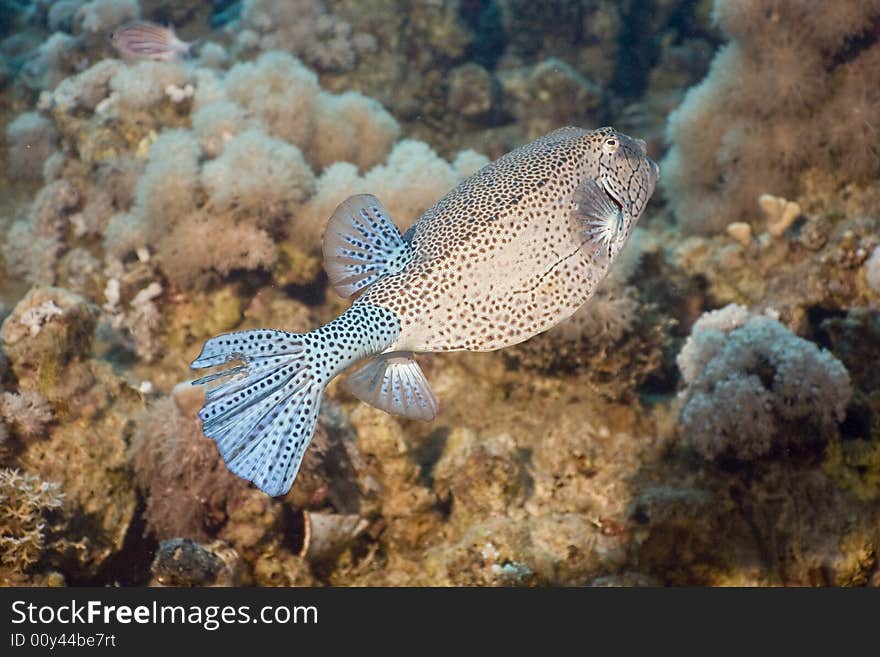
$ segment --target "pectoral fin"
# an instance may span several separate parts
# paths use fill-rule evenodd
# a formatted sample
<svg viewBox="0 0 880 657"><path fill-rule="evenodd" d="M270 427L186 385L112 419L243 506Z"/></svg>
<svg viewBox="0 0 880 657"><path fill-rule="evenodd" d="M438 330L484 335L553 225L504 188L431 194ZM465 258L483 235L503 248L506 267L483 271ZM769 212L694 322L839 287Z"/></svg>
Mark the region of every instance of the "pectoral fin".
<svg viewBox="0 0 880 657"><path fill-rule="evenodd" d="M624 220L622 210L600 184L595 179L585 179L576 188L573 199L577 207L572 213L572 224L579 242L583 243L590 242L595 244L600 248L610 248L623 226Z"/></svg>

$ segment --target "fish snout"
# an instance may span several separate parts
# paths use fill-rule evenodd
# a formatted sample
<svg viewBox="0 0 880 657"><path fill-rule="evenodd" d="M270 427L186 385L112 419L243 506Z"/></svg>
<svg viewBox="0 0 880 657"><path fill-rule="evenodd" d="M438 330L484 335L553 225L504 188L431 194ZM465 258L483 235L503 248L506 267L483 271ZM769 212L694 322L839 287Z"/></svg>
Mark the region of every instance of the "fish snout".
<svg viewBox="0 0 880 657"><path fill-rule="evenodd" d="M648 163L650 171L651 179L655 186L660 179L660 171L659 166L653 159L647 158Z"/></svg>

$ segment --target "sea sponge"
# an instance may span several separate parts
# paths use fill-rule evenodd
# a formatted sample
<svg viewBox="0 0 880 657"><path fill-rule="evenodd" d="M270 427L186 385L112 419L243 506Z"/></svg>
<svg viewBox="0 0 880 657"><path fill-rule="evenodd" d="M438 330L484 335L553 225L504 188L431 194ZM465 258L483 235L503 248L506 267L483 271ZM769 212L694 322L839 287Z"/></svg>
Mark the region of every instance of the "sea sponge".
<svg viewBox="0 0 880 657"><path fill-rule="evenodd" d="M661 165L663 175L662 186L680 224L686 231L708 234L722 231L731 222L754 219L756 198L764 192L790 198L797 195L800 174L812 168L831 170L852 181L871 180L880 174L880 157L874 126L880 124L880 91L875 83L880 59L880 42L862 36L880 13L880 0L815 3L793 0L768 3L755 0L714 0L713 19L731 41L718 51L706 79L688 91L679 107L669 117L666 136L671 146Z"/></svg>
<svg viewBox="0 0 880 657"><path fill-rule="evenodd" d="M748 460L762 456L779 447L796 448L824 442L837 431L836 424L843 421L852 392L849 375L843 364L829 352L793 334L771 316L750 314L744 306L732 304L705 314L693 326L691 334L678 356L678 363L685 386L681 393L680 423L686 442L706 459L732 458Z"/></svg>
<svg viewBox="0 0 880 657"><path fill-rule="evenodd" d="M7 125L5 132L6 140L9 148L8 175L14 180L22 180L37 181L42 179L43 167L46 160L57 148L58 134L52 122L38 113L34 112L24 112Z"/></svg>

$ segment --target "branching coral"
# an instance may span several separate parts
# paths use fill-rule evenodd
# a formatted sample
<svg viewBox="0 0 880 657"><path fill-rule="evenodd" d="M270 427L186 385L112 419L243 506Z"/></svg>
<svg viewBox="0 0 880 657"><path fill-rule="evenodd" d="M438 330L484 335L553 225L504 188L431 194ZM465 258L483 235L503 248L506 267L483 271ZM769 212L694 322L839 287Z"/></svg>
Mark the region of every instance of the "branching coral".
<svg viewBox="0 0 880 657"><path fill-rule="evenodd" d="M375 101L355 92L338 95L321 92L316 76L298 60L285 53L274 51L263 54L254 62L240 63L231 68L224 82L226 96L263 122L268 132L301 148L314 166L323 167L338 161L352 162L363 169L382 161L399 134L397 122Z"/></svg>
<svg viewBox="0 0 880 657"><path fill-rule="evenodd" d="M843 421L852 392L849 375L842 363L830 353L795 335L773 317L750 314L743 306L732 304L721 309L704 314L694 325L690 336L678 356L678 363L686 387L681 394L680 422L687 442L706 459L730 457L746 460L765 455L775 447L796 447L824 441L836 432L836 423Z"/></svg>
<svg viewBox="0 0 880 657"><path fill-rule="evenodd" d="M192 116L193 129L198 137L203 151L208 157L216 157L221 154L226 143L232 139L238 134L255 123L249 116L245 109L232 101L224 100L219 100L201 107Z"/></svg>
<svg viewBox="0 0 880 657"><path fill-rule="evenodd" d="M880 17L880 0L817 3L806 0L781 0L771 3L748 0L715 0L713 19L731 41L717 53L707 77L689 91L679 108L668 118L667 137L671 147L663 163L663 184L680 223L689 231L708 233L720 231L728 223L753 217L757 196L766 192L784 196L797 192L798 175L812 167L831 169L850 179L868 179L880 173L880 153L876 147L880 108L876 79L880 54L880 44L870 29Z"/></svg>
<svg viewBox="0 0 880 657"><path fill-rule="evenodd" d="M316 100L320 90L316 75L297 59L283 52L274 51L261 55L256 61L238 63L230 69L224 81L225 95L262 121L270 133L302 148L308 147L314 128Z"/></svg>
<svg viewBox="0 0 880 657"><path fill-rule="evenodd" d="M228 143L219 157L204 166L201 173L201 181L216 211L231 212L241 206L251 206L247 209L259 226L266 227L272 224L273 220L287 216L295 206L306 200L313 192L313 175L298 148L283 141L269 137L257 129L250 129L235 137Z"/></svg>
<svg viewBox="0 0 880 657"><path fill-rule="evenodd" d="M59 484L42 481L37 475L20 473L17 469L0 469L0 568L17 573L24 572L38 561L45 547L45 532L46 526L45 513L61 507L63 499Z"/></svg>

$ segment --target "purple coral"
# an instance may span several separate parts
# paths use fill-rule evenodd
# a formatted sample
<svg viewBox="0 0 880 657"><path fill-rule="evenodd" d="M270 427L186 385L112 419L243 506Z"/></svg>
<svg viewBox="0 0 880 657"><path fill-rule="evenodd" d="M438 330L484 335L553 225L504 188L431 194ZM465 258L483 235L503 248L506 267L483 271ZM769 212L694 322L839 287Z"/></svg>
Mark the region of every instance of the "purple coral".
<svg viewBox="0 0 880 657"><path fill-rule="evenodd" d="M691 334L677 358L686 386L681 394L680 422L687 442L705 458L733 457L746 460L767 454L775 446L789 447L825 439L836 430L836 423L843 421L852 392L849 375L843 364L829 352L795 335L773 317L750 314L743 306L731 304L721 309L706 313L695 323Z"/></svg>

